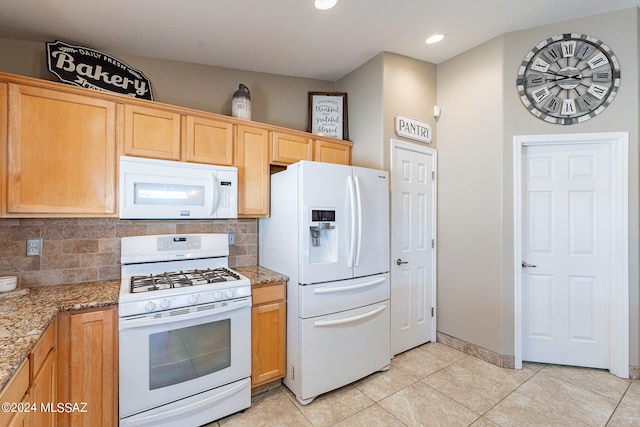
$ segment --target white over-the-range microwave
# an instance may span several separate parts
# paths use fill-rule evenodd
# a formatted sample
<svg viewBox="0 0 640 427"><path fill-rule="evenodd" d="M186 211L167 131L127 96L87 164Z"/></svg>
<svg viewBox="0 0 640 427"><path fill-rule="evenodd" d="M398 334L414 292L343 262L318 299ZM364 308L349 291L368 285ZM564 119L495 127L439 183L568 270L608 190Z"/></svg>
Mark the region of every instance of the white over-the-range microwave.
<svg viewBox="0 0 640 427"><path fill-rule="evenodd" d="M237 202L238 180L237 168L233 167L121 156L119 167L119 217L125 219L218 219L237 218Z"/></svg>

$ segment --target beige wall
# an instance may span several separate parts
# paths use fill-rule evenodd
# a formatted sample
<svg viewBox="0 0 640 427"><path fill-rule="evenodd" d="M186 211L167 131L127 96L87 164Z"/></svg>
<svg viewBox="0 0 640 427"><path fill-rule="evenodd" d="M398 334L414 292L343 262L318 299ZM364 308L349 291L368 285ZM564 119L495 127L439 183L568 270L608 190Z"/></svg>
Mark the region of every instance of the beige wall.
<svg viewBox="0 0 640 427"><path fill-rule="evenodd" d="M384 164L384 156L382 140L383 136L383 78L383 55L379 54L338 81L336 85L336 91L348 93L349 121L349 135L351 140L356 141L353 147L353 163L358 166L374 168L381 168Z"/></svg>
<svg viewBox="0 0 640 427"><path fill-rule="evenodd" d="M336 85L332 82L261 73L135 56L120 55L116 52L105 52L123 61L128 65L141 71L151 80L155 101L188 107L210 112L231 115L231 98L240 83L247 85L251 91L252 103L252 120L304 131L308 130L308 91L334 91ZM4 72L57 81L56 77L47 70L45 44L32 42L0 38L0 72Z"/></svg>
<svg viewBox="0 0 640 427"><path fill-rule="evenodd" d="M627 131L630 136L629 170L630 174L629 233L630 283L630 365L640 365L640 351L638 255L639 239L638 224L639 164L638 141L639 113L638 62L638 9L634 8L565 22L503 35L438 66L438 102L442 107L442 117L438 124L439 190L438 330L502 354L513 355L513 148L513 135ZM548 124L534 117L522 106L515 88L516 75L522 59L531 48L547 37L566 32L589 34L605 42L619 58L622 71L622 81L618 95L606 112L584 123L568 126Z"/></svg>
<svg viewBox="0 0 640 427"><path fill-rule="evenodd" d="M337 89L348 93L350 109L350 134L355 142L354 149L354 165L389 170L390 160L390 138L411 142L416 142L396 135L394 122L396 114L400 114L429 123L433 131L433 141L428 147L436 148L437 133L435 120L433 116L433 107L436 102L436 65L393 53L382 52L337 82Z"/></svg>
<svg viewBox="0 0 640 427"><path fill-rule="evenodd" d="M438 331L475 344L500 354L513 354L503 349L502 292L503 284L501 258L502 215L503 107L503 74L502 70L503 38L499 37L438 66L438 103L443 110L438 125L438 304Z"/></svg>
<svg viewBox="0 0 640 427"><path fill-rule="evenodd" d="M398 113L430 124L432 128L432 143L425 145L431 148L437 148L437 133L436 124L433 114L433 107L436 103L436 91L437 69L436 65L404 56L386 52L384 54L383 98L384 122L384 142L383 146L385 157L384 169L389 170L390 166L390 138L423 145L423 143L397 136L395 132L395 118Z"/></svg>

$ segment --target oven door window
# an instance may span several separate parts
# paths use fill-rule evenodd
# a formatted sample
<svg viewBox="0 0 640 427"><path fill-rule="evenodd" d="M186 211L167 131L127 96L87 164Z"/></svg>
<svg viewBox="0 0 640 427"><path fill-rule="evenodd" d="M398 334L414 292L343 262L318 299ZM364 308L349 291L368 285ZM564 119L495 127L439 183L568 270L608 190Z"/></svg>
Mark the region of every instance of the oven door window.
<svg viewBox="0 0 640 427"><path fill-rule="evenodd" d="M157 333L149 335L149 389L152 390L180 383L210 374L229 367L231 363L231 323L229 319Z"/></svg>

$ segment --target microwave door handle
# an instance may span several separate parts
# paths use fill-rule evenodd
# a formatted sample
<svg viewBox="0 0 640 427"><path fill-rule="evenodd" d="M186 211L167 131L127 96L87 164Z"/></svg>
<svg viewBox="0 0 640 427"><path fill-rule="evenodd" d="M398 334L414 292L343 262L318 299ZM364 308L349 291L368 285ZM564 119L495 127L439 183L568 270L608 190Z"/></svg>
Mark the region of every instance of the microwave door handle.
<svg viewBox="0 0 640 427"><path fill-rule="evenodd" d="M211 210L211 216L213 216L217 210L220 203L220 184L218 179L214 172L210 172L211 181L211 185L213 193L213 202Z"/></svg>

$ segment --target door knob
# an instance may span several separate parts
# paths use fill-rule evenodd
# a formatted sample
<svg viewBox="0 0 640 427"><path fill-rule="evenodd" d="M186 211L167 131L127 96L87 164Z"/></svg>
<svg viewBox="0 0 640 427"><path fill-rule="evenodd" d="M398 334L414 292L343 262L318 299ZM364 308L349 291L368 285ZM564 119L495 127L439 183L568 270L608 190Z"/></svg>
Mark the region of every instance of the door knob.
<svg viewBox="0 0 640 427"><path fill-rule="evenodd" d="M538 266L532 264L528 264L526 261L522 261L522 265L523 269L525 267L529 267L533 268Z"/></svg>
<svg viewBox="0 0 640 427"><path fill-rule="evenodd" d="M399 266L403 264L408 264L408 261L402 261L401 259L397 259L396 262L397 265Z"/></svg>

